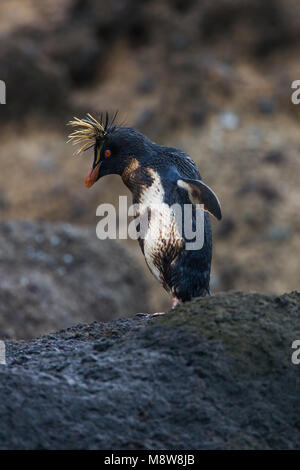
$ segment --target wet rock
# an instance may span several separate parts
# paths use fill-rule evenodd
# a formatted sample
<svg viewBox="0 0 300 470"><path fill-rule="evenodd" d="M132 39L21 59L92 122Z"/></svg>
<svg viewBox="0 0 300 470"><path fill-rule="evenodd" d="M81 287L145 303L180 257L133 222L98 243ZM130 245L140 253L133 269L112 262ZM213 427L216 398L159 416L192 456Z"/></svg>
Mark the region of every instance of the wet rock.
<svg viewBox="0 0 300 470"><path fill-rule="evenodd" d="M161 317L136 317L104 323L83 324L27 342L6 341L6 365L0 365L0 449L264 449L299 449L298 431L300 406L298 397L299 377L297 366L292 364L292 342L300 336L300 294L295 292L279 296L243 293L224 294L194 300Z"/></svg>

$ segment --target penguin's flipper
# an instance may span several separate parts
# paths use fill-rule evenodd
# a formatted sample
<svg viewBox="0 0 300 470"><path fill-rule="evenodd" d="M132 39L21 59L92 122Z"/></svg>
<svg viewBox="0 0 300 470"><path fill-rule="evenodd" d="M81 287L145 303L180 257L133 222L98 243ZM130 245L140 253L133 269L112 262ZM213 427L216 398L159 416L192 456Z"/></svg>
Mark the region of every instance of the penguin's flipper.
<svg viewBox="0 0 300 470"><path fill-rule="evenodd" d="M201 181L192 179L181 178L177 180L177 186L187 191L190 199L191 203L195 205L199 204L203 205L204 210L215 216L219 220L221 220L222 216L220 203L215 193L205 184Z"/></svg>

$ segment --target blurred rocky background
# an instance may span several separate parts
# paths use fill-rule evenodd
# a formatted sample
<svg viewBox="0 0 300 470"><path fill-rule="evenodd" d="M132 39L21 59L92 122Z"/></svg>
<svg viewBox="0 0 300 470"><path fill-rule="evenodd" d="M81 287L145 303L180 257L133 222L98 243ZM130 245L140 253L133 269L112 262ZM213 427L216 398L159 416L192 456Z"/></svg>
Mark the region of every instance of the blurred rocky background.
<svg viewBox="0 0 300 470"><path fill-rule="evenodd" d="M2 0L0 6L0 77L7 85L7 105L0 105L0 211L2 220L46 221L80 226L79 231L89 226L89 235L81 235L74 255L71 245L63 248L59 255L64 269L69 269L65 256L84 258L87 250L99 250L99 258L105 255L105 271L120 272L119 293L115 289L117 299L106 302L107 309L94 297L97 283L109 283L110 273L103 274L102 262L92 264L94 288L87 289L86 278L82 284L81 296L93 297L95 318L99 319L98 308L104 313L102 319L121 315L119 294L128 286L123 314L165 309L169 307L169 298L148 272L136 241L116 241L116 253L124 252L124 256L111 256L111 264L107 262L106 250L114 250L110 241L92 240L91 232L97 224L96 207L103 202L117 203L119 195L129 194L117 176L106 177L87 192L83 182L93 156L75 158L66 142L68 130L64 124L75 115L119 110L119 121L138 128L159 143L185 149L197 163L204 181L216 191L222 203L224 218L221 223L214 223L214 247L212 291L231 290L251 290L277 294L299 288L300 219L299 214L300 136L299 129L300 107L291 103L291 83L299 78L300 5L297 0L170 0L116 0L112 2L88 0ZM22 226L13 226L6 239L19 237L19 249L12 241L11 248L19 263L15 289L23 275L21 289L31 289L31 284L51 282L58 290L48 290L49 300L67 293L69 286L60 286L59 271L52 276L47 271L47 263L40 253L49 254L53 237L60 239L62 227L45 229L33 223L27 231L26 245L34 259L42 256L44 277L40 278L36 265L22 251ZM12 277L8 282L6 274L10 264L6 250L1 250L1 265L6 258L7 268L0 271L0 289L9 291L8 297L14 295ZM15 309L22 311L22 300L15 298ZM69 308L59 299L60 313ZM83 237L88 237L87 246L92 242L93 248L86 248ZM24 306L28 297L36 294L24 293ZM137 276L146 284L135 284ZM134 276L123 283L122 276ZM1 304L1 315L8 309ZM79 289L77 279L72 289ZM71 326L67 321L58 327Z"/></svg>

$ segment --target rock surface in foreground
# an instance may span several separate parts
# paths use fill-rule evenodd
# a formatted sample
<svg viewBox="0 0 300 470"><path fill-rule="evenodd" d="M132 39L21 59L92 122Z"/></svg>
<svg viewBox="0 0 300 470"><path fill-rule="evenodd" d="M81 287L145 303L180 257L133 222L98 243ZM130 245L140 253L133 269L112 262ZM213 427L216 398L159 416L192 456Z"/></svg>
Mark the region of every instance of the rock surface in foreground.
<svg viewBox="0 0 300 470"><path fill-rule="evenodd" d="M149 317L137 316L131 319L77 326L36 340L7 343L7 366L0 366L0 448L5 449L251 449L294 449L300 447L299 432L300 427L299 380L300 366L291 364L292 342L300 337L300 293L293 293L278 297L255 294L232 293L194 300L161 317Z"/></svg>

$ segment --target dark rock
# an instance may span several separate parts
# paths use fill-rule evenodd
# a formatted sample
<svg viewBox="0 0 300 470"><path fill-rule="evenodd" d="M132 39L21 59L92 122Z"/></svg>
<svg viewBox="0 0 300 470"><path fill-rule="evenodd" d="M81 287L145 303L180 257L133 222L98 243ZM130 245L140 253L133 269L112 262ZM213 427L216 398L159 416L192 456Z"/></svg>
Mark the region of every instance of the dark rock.
<svg viewBox="0 0 300 470"><path fill-rule="evenodd" d="M6 99L7 103L5 106L1 106L0 121L6 122L8 120L13 118L16 124L29 116L36 116L40 119L42 117L46 119L63 116L68 107L69 85L68 77L64 68L53 62L45 55L41 51L36 41L26 36L22 37L10 38L0 42L0 60L1 80L5 81L7 95Z"/></svg>
<svg viewBox="0 0 300 470"><path fill-rule="evenodd" d="M281 199L281 194L276 187L269 183L265 182L260 182L262 183L257 184L257 189L259 193L265 200L270 201L277 201Z"/></svg>
<svg viewBox="0 0 300 470"><path fill-rule="evenodd" d="M292 233L292 230L290 226L286 226L272 225L267 230L266 234L268 239L275 242L282 242L290 238Z"/></svg>
<svg viewBox="0 0 300 470"><path fill-rule="evenodd" d="M207 41L221 41L228 37L232 38L235 34L239 41L239 46L244 50L250 50L253 55L259 58L262 58L281 48L286 47L292 44L294 40L298 40L299 34L299 20L293 21L293 10L296 11L295 16L299 13L295 9L296 3L287 5L283 0L270 0L266 3L256 0L220 0L217 2L201 2L202 9L200 18L199 27L202 38ZM244 34L241 34L240 25ZM292 22L293 28L289 27Z"/></svg>
<svg viewBox="0 0 300 470"><path fill-rule="evenodd" d="M263 114L273 114L276 110L276 104L274 100L270 99L263 99L258 101L258 107L259 111Z"/></svg>
<svg viewBox="0 0 300 470"><path fill-rule="evenodd" d="M62 66L66 67L73 84L76 86L86 85L93 81L97 71L103 64L106 58L106 49L101 40L96 38L89 28L72 25L68 30L61 30L50 36L45 42L45 49L48 55Z"/></svg>
<svg viewBox="0 0 300 470"><path fill-rule="evenodd" d="M135 125L139 128L143 129L144 127L148 125L153 121L155 114L155 110L151 108L144 108L137 118L136 121Z"/></svg>
<svg viewBox="0 0 300 470"><path fill-rule="evenodd" d="M195 6L196 0L171 0L170 4L174 7L174 9L178 11L181 14L185 14L187 13Z"/></svg>
<svg viewBox="0 0 300 470"><path fill-rule="evenodd" d="M220 237L226 237L230 236L236 227L235 221L230 216L221 221L223 222L222 223L218 229L218 232L217 232Z"/></svg>
<svg viewBox="0 0 300 470"><path fill-rule="evenodd" d="M228 290L233 289L237 279L238 278L240 277L242 269L240 265L235 262L231 259L224 259L219 274L222 287L223 290Z"/></svg>
<svg viewBox="0 0 300 470"><path fill-rule="evenodd" d="M172 35L170 39L170 47L178 51L185 51L191 43L189 36L182 31L177 31L172 34Z"/></svg>
<svg viewBox="0 0 300 470"><path fill-rule="evenodd" d="M5 195L1 192L0 193L0 211L2 212L6 211L9 206L9 203Z"/></svg>
<svg viewBox="0 0 300 470"><path fill-rule="evenodd" d="M0 366L0 449L259 449L299 449L299 370L291 361L293 341L300 337L300 294L295 292L281 296L239 293L225 294L194 300L161 317L136 317L103 324L95 322L89 325L80 325L28 342L6 342L7 364Z"/></svg>
<svg viewBox="0 0 300 470"><path fill-rule="evenodd" d="M138 87L138 91L143 94L148 94L152 92L155 88L155 81L152 77L148 76L146 76L139 82Z"/></svg>
<svg viewBox="0 0 300 470"><path fill-rule="evenodd" d="M202 106L204 107L198 107L192 110L191 117L191 124L193 124L195 126L202 126L205 122L207 115L207 111L206 107Z"/></svg>
<svg viewBox="0 0 300 470"><path fill-rule="evenodd" d="M132 314L138 311L148 311L147 285L142 273L134 264L126 250L112 240L99 241L94 230L76 228L66 224L57 224L30 222L8 222L0 224L0 301L1 305L0 326L0 337L30 338L69 326L79 321L108 320L121 316L125 312Z"/></svg>
<svg viewBox="0 0 300 470"><path fill-rule="evenodd" d="M99 37L110 40L118 38L128 32L134 23L138 24L139 13L140 9L138 4L133 0L116 0L109 4L106 2L100 2L97 0L76 0L72 3L70 21L71 24L86 25L91 29L95 29L98 33ZM145 25L140 21L141 29Z"/></svg>
<svg viewBox="0 0 300 470"><path fill-rule="evenodd" d="M269 163L276 164L281 164L285 161L285 157L282 151L278 150L273 150L271 151L270 151L265 155L264 160Z"/></svg>
<svg viewBox="0 0 300 470"><path fill-rule="evenodd" d="M237 195L244 196L250 193L256 193L260 195L264 199L271 202L273 201L277 201L281 199L281 194L275 186L271 183L267 181L257 181L251 180L253 181L247 181L243 183L236 193Z"/></svg>

